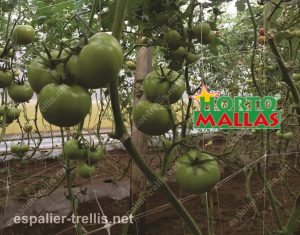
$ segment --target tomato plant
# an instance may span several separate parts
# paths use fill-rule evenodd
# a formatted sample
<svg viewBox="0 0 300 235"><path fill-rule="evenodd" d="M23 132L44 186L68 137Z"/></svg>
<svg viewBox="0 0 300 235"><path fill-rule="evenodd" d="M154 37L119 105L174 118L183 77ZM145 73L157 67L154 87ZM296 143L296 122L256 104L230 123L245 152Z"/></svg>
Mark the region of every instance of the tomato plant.
<svg viewBox="0 0 300 235"><path fill-rule="evenodd" d="M78 214L80 196L86 194L85 190L98 185L85 180L86 188L80 183L80 190L73 189L77 176L87 179L96 175L107 184L113 183L115 188L130 175L131 215L137 217L136 234L143 234L143 228L150 229L145 233L153 233L150 227L142 224L142 218L148 214L141 206L140 201L153 200L147 196L156 187L181 216L174 223L184 221L183 231L176 225L176 231L166 224L168 230L157 233L221 234L234 232L240 234L247 232L258 233L294 234L298 232L294 222L299 220L296 198L300 187L290 185L298 177L299 159L291 153L299 150L300 95L299 84L300 77L299 58L300 52L299 5L293 1L242 1L211 1L207 2L170 0L65 1L55 0L32 1L0 0L0 80L1 96L0 115L1 131L0 136L2 147L11 148L13 161L6 157L11 152L2 150L3 162L10 161L0 172L5 189L7 185L17 186L13 168L20 176L25 163L40 164L34 157L42 155L43 159L54 157L64 174L62 180L55 179L44 196L59 187L64 190L73 216ZM252 129L232 130L195 128L193 116L202 104L194 100L205 93L204 84L208 93L241 98L237 111L256 106L258 112L261 106L254 100L266 96L275 98L280 115L280 130L262 130ZM209 191L217 184L223 196L229 191L233 201L244 202L251 198L251 207L240 204L236 207L256 211L252 221L241 226L244 211L230 221L222 219L225 198L218 198L218 219L216 219L215 194ZM189 213L182 205L188 199L192 206L194 196L189 193L204 194L196 209ZM168 178L174 174L179 187L185 192L179 200L169 186ZM128 154L120 159L109 149L114 148L121 143ZM261 187L265 194L259 194L271 206L271 210L261 207L256 192ZM82 234L86 233L84 224L77 221L71 233ZM224 164L226 180L219 184L220 176L219 162ZM245 179L239 190L229 187L237 180ZM207 213L207 225L202 221L195 221L203 211ZM124 234L136 232L127 223L122 229ZM3 190L5 203L15 190ZM287 192L283 198L276 193L278 185ZM3 232L10 235L15 226ZM10 138L10 133L17 137L17 143ZM102 168L109 178L103 180ZM288 208L294 199L295 209ZM144 154L151 155L149 163ZM37 100L30 98L36 92ZM229 208L233 215L236 208ZM30 176L31 181L39 178Z"/></svg>

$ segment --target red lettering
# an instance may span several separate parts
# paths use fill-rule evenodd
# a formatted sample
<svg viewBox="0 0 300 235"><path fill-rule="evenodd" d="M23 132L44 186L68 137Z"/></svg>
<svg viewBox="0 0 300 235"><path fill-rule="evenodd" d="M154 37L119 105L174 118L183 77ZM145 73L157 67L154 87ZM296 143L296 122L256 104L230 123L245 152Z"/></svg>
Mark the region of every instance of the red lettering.
<svg viewBox="0 0 300 235"><path fill-rule="evenodd" d="M238 112L234 112L234 126L238 127L239 126L243 126L243 124L241 123L239 123L239 113Z"/></svg>
<svg viewBox="0 0 300 235"><path fill-rule="evenodd" d="M219 126L225 125L232 126L232 123L230 119L226 113L224 113L221 117L218 123L218 127Z"/></svg>
<svg viewBox="0 0 300 235"><path fill-rule="evenodd" d="M215 126L215 123L213 118L210 112L207 117L208 118L204 118L203 114L201 113L200 113L196 123L196 126L200 126L200 123L202 123L206 126L208 123L209 121L211 125L214 126Z"/></svg>
<svg viewBox="0 0 300 235"><path fill-rule="evenodd" d="M270 116L270 118L272 122L270 125L270 126L274 126L278 125L279 121L277 115L278 117L278 113L276 111L274 114L273 112Z"/></svg>
<svg viewBox="0 0 300 235"><path fill-rule="evenodd" d="M247 127L251 127L252 125L252 123L249 123L249 114L250 113L246 112L244 114L244 126Z"/></svg>
<svg viewBox="0 0 300 235"><path fill-rule="evenodd" d="M267 126L269 125L268 122L263 113L260 113L257 118L255 122L254 121L254 126L262 125Z"/></svg>

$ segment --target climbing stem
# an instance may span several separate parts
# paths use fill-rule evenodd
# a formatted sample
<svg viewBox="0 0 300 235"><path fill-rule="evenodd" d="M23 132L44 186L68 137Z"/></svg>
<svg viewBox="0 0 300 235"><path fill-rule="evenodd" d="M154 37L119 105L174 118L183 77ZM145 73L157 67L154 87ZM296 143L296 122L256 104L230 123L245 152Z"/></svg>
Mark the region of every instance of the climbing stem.
<svg viewBox="0 0 300 235"><path fill-rule="evenodd" d="M118 81L116 77L110 84L110 93L112 109L114 117L115 127L115 133L111 136L118 139L122 141L125 148L149 181L153 184L157 184L159 189L174 207L189 227L192 233L196 235L202 235L202 233L193 219L177 199L164 180L160 179L148 166L134 145L131 139L127 133L121 113L119 97L118 86ZM112 31L113 35L116 39L120 40L124 22L125 17L127 10L128 0L118 0L116 12Z"/></svg>

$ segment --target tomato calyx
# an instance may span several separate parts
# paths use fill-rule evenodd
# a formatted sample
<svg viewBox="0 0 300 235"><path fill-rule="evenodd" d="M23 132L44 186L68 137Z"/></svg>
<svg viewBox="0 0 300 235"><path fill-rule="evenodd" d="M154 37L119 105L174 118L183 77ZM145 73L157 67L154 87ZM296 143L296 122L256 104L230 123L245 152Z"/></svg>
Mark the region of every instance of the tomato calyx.
<svg viewBox="0 0 300 235"><path fill-rule="evenodd" d="M170 79L171 75L172 75L173 71L172 69L168 70L168 71L166 74L162 66L160 66L161 75L157 70L153 70L156 72L157 76L161 83L166 81L168 82L170 86L176 82L181 76L181 74L178 74L176 78L174 79Z"/></svg>
<svg viewBox="0 0 300 235"><path fill-rule="evenodd" d="M196 156L194 159L192 156L188 155L189 157L189 161L186 162L187 164L191 166L195 166L200 167L204 165L205 163L212 162L216 161L216 159L201 159L201 156Z"/></svg>

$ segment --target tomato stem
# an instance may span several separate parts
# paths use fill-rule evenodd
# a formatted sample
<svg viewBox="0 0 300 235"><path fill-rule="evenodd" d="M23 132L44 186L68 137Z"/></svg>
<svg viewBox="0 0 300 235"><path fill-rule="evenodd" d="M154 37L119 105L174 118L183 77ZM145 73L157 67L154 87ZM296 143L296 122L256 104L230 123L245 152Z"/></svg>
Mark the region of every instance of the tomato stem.
<svg viewBox="0 0 300 235"><path fill-rule="evenodd" d="M113 137L122 140L123 144L127 151L150 182L155 185L159 185L159 189L173 206L174 206L177 211L190 228L193 234L198 235L202 235L201 231L198 227L196 223L186 210L178 200L174 194L167 185L165 181L161 179L151 170L135 147L130 137L127 133L121 113L120 106L118 87L118 79L114 79L110 84L110 92L112 109L116 128ZM118 2L112 31L113 35L116 39L120 40L125 17L127 10L128 0L118 0Z"/></svg>

